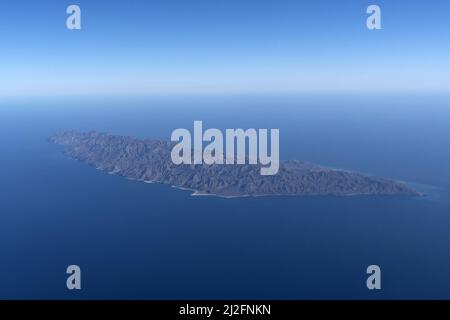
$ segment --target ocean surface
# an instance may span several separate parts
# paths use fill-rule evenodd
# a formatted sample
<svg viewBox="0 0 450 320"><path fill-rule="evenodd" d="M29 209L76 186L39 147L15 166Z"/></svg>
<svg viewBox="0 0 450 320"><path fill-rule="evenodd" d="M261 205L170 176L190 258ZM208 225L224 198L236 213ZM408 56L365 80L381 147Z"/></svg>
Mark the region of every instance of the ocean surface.
<svg viewBox="0 0 450 320"><path fill-rule="evenodd" d="M311 95L211 95L132 97L71 97L1 98L0 110L0 299L44 299L359 299L450 298L450 95ZM94 130L146 138L168 139L175 128L193 129L193 120L202 120L205 128L280 128L280 158L305 160L321 165L352 170L407 182L428 194L423 198L362 196L348 197L274 197L225 199L214 197L192 197L189 192L162 185L132 181L102 172L64 156L61 148L47 142L47 137L61 130ZM69 291L66 287L66 267L72 264L80 265L82 272L82 291ZM366 286L366 268L373 264L380 265L382 274L381 291L369 291Z"/></svg>

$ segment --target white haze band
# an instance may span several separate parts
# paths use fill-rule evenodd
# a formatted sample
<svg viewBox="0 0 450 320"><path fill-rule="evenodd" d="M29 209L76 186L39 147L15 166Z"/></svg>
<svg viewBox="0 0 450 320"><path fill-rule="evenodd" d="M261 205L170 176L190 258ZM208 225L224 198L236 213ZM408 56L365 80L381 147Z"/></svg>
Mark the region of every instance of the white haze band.
<svg viewBox="0 0 450 320"><path fill-rule="evenodd" d="M226 165L239 164L259 164L262 166L260 170L260 175L274 175L278 173L279 169L279 129L270 129L270 156L268 146L268 129L248 129L244 131L243 129L226 129L225 138L226 147L224 151L224 138L222 132L218 129L207 129L203 134L203 126L202 121L194 121L194 130L193 145L190 131L186 129L177 129L172 132L171 139L172 142L179 142L172 148L171 155L172 162L177 165L186 164ZM203 142L208 142L207 146L203 149ZM246 141L248 141L248 154L246 151Z"/></svg>

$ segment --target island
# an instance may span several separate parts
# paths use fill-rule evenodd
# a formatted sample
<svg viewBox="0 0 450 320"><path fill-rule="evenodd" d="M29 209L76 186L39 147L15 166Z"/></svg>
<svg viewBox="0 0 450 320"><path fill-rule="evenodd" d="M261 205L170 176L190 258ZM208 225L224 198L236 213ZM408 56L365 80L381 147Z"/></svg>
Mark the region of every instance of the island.
<svg viewBox="0 0 450 320"><path fill-rule="evenodd" d="M68 156L88 164L100 170L135 180L151 183L160 183L192 191L194 195L211 195L223 197L276 196L326 196L382 195L421 196L421 193L401 182L367 175L355 172L334 169L296 160L281 161L278 174L271 176L260 176L260 165L247 164L241 165L208 165L204 164L192 165L175 165L171 160L171 150L173 142L160 140L140 139L131 137L114 135L92 131L84 132L66 131L50 136L49 141L64 147L64 153Z"/></svg>

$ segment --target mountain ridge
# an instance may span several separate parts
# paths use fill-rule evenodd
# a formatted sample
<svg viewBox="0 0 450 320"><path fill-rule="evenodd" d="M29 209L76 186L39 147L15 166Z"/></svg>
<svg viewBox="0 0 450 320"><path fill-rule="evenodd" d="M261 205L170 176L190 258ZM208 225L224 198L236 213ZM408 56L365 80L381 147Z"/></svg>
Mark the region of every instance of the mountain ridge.
<svg viewBox="0 0 450 320"><path fill-rule="evenodd" d="M88 164L100 170L126 177L130 179L165 184L184 189L193 190L195 195L212 195L224 197L269 196L310 196L321 195L342 196L365 195L389 195L422 196L419 192L403 183L383 178L374 177L355 172L328 168L313 164L296 160L280 161L280 169L277 175L271 176L263 176L259 174L260 164L252 165L248 164L240 165L176 165L172 163L170 155L173 143L168 141L149 139L137 139L132 137L112 135L94 131L84 132L66 131L50 136L48 141L65 147L64 153L68 156Z"/></svg>

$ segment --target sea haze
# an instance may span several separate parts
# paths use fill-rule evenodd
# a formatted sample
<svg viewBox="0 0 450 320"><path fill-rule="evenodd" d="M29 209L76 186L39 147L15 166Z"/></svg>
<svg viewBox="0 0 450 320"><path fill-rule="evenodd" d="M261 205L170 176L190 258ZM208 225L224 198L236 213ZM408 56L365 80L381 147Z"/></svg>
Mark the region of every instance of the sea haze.
<svg viewBox="0 0 450 320"><path fill-rule="evenodd" d="M0 298L68 299L91 298L160 299L269 299L366 298L373 299L450 298L450 256L447 251L450 243L450 96L446 95L273 95L114 97L5 98L0 101L0 256ZM406 197L273 197L224 199L215 197L192 197L189 192L157 184L147 184L108 174L64 156L61 148L48 142L47 138L58 131L73 130L85 131L92 130L144 138L168 139L175 128L193 129L193 120L202 120L205 128L280 128L280 159L298 159L330 167L347 169L406 182L428 195L424 198ZM381 265L383 290L375 292L366 289L366 267L372 264ZM66 267L73 263L82 268L82 291L66 290Z"/></svg>

